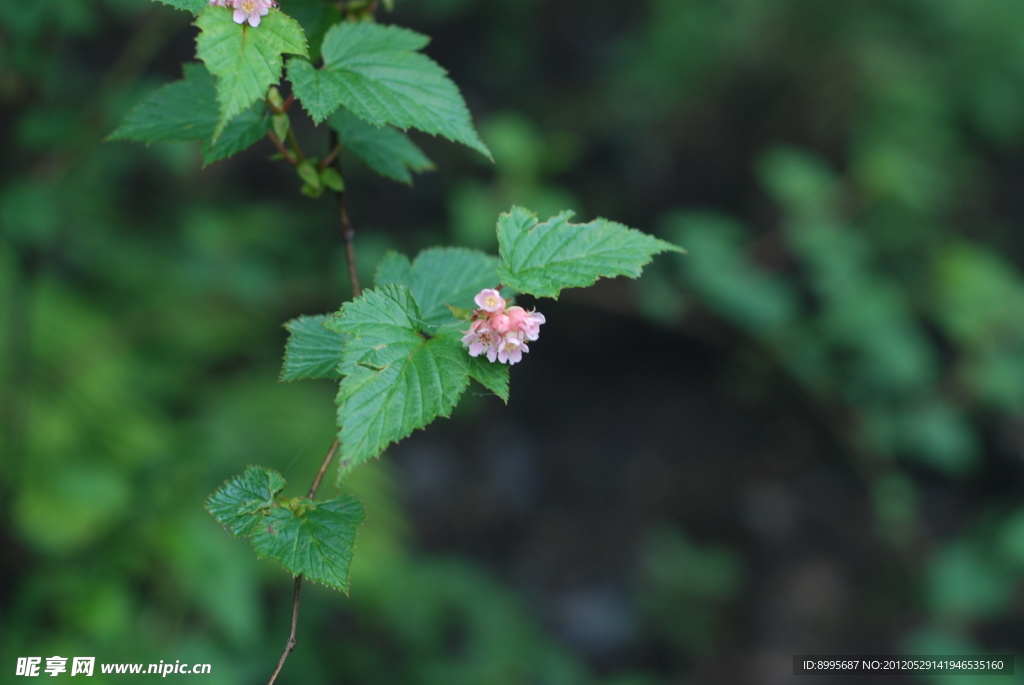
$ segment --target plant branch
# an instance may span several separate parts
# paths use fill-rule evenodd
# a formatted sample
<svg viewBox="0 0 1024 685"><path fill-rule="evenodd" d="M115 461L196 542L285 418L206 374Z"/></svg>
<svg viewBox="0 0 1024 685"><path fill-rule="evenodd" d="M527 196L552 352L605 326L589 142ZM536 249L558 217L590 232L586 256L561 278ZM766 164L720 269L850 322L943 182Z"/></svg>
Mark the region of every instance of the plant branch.
<svg viewBox="0 0 1024 685"><path fill-rule="evenodd" d="M355 233L348 216L345 204L345 191L337 192L341 231L345 244L350 278L354 297L360 296L361 290L355 263L354 238ZM296 633L303 575L298 575L295 579L291 627L289 637L286 646L267 685L273 685L285 662L297 643ZM338 450L340 442L336 437L327 453L314 479L307 496L310 501L314 498L325 474ZM336 132L332 130L330 139L331 151L321 166L321 170L331 164L341 177L340 154L342 147ZM271 130L268 135L289 162L294 163L284 146ZM304 159L293 132L289 128L288 139L300 160Z"/></svg>
<svg viewBox="0 0 1024 685"><path fill-rule="evenodd" d="M287 141L291 146L296 158L298 159L299 163L303 162L306 158L303 152L293 129L289 125L286 137Z"/></svg>
<svg viewBox="0 0 1024 685"><path fill-rule="evenodd" d="M286 660L297 644L296 634L301 591L303 576L299 575L295 577L294 590L294 594L291 626L289 638L284 651L280 658L278 663L268 682L268 685L273 685L276 679L283 667Z"/></svg>
<svg viewBox="0 0 1024 685"><path fill-rule="evenodd" d="M322 171L333 164L332 163L336 160L342 149L341 144L336 144L328 155L319 165L319 170Z"/></svg>
<svg viewBox="0 0 1024 685"><path fill-rule="evenodd" d="M278 92L276 98L269 95L265 98L265 103L268 109L275 115L286 114L289 110L295 99L294 94L290 94L287 99L281 101ZM276 105L274 101L279 101L281 102L280 106ZM275 85L271 90L272 94L276 89Z"/></svg>
<svg viewBox="0 0 1024 685"><path fill-rule="evenodd" d="M301 574L295 577L291 625L289 637L284 650L273 673L268 681L268 685L273 685L283 667L286 660L297 644L297 626L303 576ZM314 498L324 476L339 447L339 438L334 439L315 477L307 496L310 501Z"/></svg>
<svg viewBox="0 0 1024 685"><path fill-rule="evenodd" d="M286 162L293 166L297 166L298 163L292 154L286 148L273 130L268 130L267 135L283 157Z"/></svg>
<svg viewBox="0 0 1024 685"><path fill-rule="evenodd" d="M355 233L347 212L345 198L345 189L337 193L340 227L345 246L350 279L354 298L361 296L361 290L356 267L354 240ZM341 144L337 132L332 129L330 135L332 154L334 149L341 151ZM340 154L336 154L333 161L333 165L339 176L343 178L340 158Z"/></svg>
<svg viewBox="0 0 1024 685"><path fill-rule="evenodd" d="M334 457L339 447L339 439L335 438L314 480L307 496L311 500L315 497L316 493L333 457Z"/></svg>

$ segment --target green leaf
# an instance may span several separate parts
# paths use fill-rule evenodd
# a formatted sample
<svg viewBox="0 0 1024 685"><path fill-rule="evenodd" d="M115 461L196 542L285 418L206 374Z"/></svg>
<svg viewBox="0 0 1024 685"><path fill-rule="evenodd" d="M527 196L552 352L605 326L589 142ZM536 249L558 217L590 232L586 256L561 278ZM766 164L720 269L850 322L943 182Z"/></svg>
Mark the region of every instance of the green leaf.
<svg viewBox="0 0 1024 685"><path fill-rule="evenodd" d="M375 285L378 286L388 283L400 283L405 284L412 267L410 260L404 255L392 250L388 250L376 267L375 274Z"/></svg>
<svg viewBox="0 0 1024 685"><path fill-rule="evenodd" d="M319 185L315 186L315 187L307 183L302 186L300 190L301 193L313 199L317 199L323 194L323 186Z"/></svg>
<svg viewBox="0 0 1024 685"><path fill-rule="evenodd" d="M491 154L474 129L463 98L445 70L419 51L430 41L426 36L406 29L366 22L337 24L328 31L322 45L323 69L315 70L309 62L299 59L289 60L288 74L298 98L316 122L323 121L342 104L354 114L375 126L393 125L401 129L414 128L464 144L491 158Z"/></svg>
<svg viewBox="0 0 1024 685"><path fill-rule="evenodd" d="M446 308L450 311L455 318L460 321L468 321L474 317L474 311L470 309L462 308L446 304Z"/></svg>
<svg viewBox="0 0 1024 685"><path fill-rule="evenodd" d="M254 28L246 24L236 24L232 19L231 9L222 7L208 7L201 11L195 23L201 30L196 40L197 55L217 78L216 88L220 114L213 136L217 138L229 121L265 95L269 87L280 80L283 66L282 54L308 55L306 40L301 27L295 20L277 10L272 10L262 20L259 27Z"/></svg>
<svg viewBox="0 0 1024 685"><path fill-rule="evenodd" d="M184 64L185 79L164 86L151 94L130 111L119 128L109 136L107 140L132 140L149 143L203 140L202 152L204 164L208 165L247 148L266 135L268 124L263 105L259 103L232 119L216 141L212 140L219 118L214 78L201 63Z"/></svg>
<svg viewBox="0 0 1024 685"><path fill-rule="evenodd" d="M322 185L336 192L343 192L345 188L343 179L337 171L337 170L331 167L327 167L320 172L320 181Z"/></svg>
<svg viewBox="0 0 1024 685"><path fill-rule="evenodd" d="M513 207L511 211L499 217L497 229L501 260L498 271L502 283L522 292L541 297L556 297L563 288L590 286L600 277L628 276L636 279L654 255L664 251L685 252L682 248L617 223L600 218L585 224L570 224L571 212L564 212L543 223L538 222L536 214L520 207Z"/></svg>
<svg viewBox="0 0 1024 685"><path fill-rule="evenodd" d="M204 165L208 165L231 156L251 146L264 138L271 124L271 120L264 112L264 107L262 103L258 103L230 121L216 140L208 140L203 143L202 154Z"/></svg>
<svg viewBox="0 0 1024 685"><path fill-rule="evenodd" d="M331 85L331 78L325 71L315 68L307 59L293 58L288 60L287 69L288 80L293 84L293 92L317 125L340 106L340 99L335 93Z"/></svg>
<svg viewBox="0 0 1024 685"><path fill-rule="evenodd" d="M400 284L385 284L344 305L340 313L328 321L328 327L349 336L340 369L347 376L342 380L337 399L341 446L340 472L345 475L360 464L378 455L390 444L409 436L415 429L423 428L439 416L448 416L468 384L470 359L460 341L461 334L452 328L445 329L429 339L420 333L422 316L410 290Z"/></svg>
<svg viewBox="0 0 1024 685"><path fill-rule="evenodd" d="M107 139L112 140L130 140L147 143L164 142L180 142L210 138L215 130L219 116L213 77L201 64L184 64L184 79L163 86L146 97L129 112L122 123Z"/></svg>
<svg viewBox="0 0 1024 685"><path fill-rule="evenodd" d="M277 560L294 575L302 575L309 580L330 586L347 593L349 584L349 569L358 525L366 518L362 503L350 496L344 495L329 500L307 504L301 514L284 507L277 507L271 510L252 534L251 542L259 555Z"/></svg>
<svg viewBox="0 0 1024 685"><path fill-rule="evenodd" d="M163 3L173 7L191 12L192 14L196 14L209 4L208 0L159 0Z"/></svg>
<svg viewBox="0 0 1024 685"><path fill-rule="evenodd" d="M236 536L248 536L259 556L276 559L290 572L347 592L350 566L357 526L366 518L362 504L348 495L319 502L300 497L296 503L282 501L279 495L287 483L277 471L250 465L243 474L227 482L206 501L206 509Z"/></svg>
<svg viewBox="0 0 1024 685"><path fill-rule="evenodd" d="M208 511L235 536L249 536L260 522L260 516L277 506L273 497L285 488L286 482L282 476L275 471L250 465L242 475L230 480L209 497L205 505Z"/></svg>
<svg viewBox="0 0 1024 685"><path fill-rule="evenodd" d="M337 368L341 362L344 336L323 326L323 322L327 319L327 315L297 317L284 325L290 334L286 349L280 380L285 381L319 378L340 378Z"/></svg>
<svg viewBox="0 0 1024 685"><path fill-rule="evenodd" d="M308 185L315 189L321 188L321 181L319 173L313 161L307 158L298 164L296 170L300 178Z"/></svg>
<svg viewBox="0 0 1024 685"><path fill-rule="evenodd" d="M510 366L505 364L489 362L485 356L469 357L469 376L479 382L498 396L507 404L509 400Z"/></svg>
<svg viewBox="0 0 1024 685"><path fill-rule="evenodd" d="M272 127L275 134L280 141L284 141L291 127L290 118L286 113L277 114L272 116Z"/></svg>
<svg viewBox="0 0 1024 685"><path fill-rule="evenodd" d="M476 308L472 298L481 290L498 286L497 259L482 252L463 248L431 248L420 253L411 265L406 258L389 252L377 270L376 281L377 286L391 282L400 283L410 288L422 313L422 320L429 325L434 326L457 321L446 305L468 309Z"/></svg>
<svg viewBox="0 0 1024 685"><path fill-rule="evenodd" d="M389 126L377 127L357 117L342 107L329 117L329 125L337 131L343 145L379 174L400 182L412 185L412 172L420 172L434 169L435 165L425 155L406 135Z"/></svg>
<svg viewBox="0 0 1024 685"><path fill-rule="evenodd" d="M407 287L395 284L389 284L366 292L354 301L345 304L339 312L327 318L324 325L327 329L347 336L345 348L338 371L344 375L352 373L359 362L371 366L381 366L376 361L376 353L400 343L411 353L426 339L419 334L422 316L411 292Z"/></svg>

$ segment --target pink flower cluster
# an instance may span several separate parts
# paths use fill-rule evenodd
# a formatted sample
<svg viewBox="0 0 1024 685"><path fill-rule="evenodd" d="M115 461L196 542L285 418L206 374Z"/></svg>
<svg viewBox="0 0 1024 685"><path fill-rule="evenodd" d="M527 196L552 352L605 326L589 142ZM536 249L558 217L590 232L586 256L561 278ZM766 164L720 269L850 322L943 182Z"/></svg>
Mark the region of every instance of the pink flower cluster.
<svg viewBox="0 0 1024 685"><path fill-rule="evenodd" d="M234 10L233 17L234 23L241 24L247 22L254 28L259 26L262 17L268 14L270 8L278 6L274 0L210 0L209 5L230 8Z"/></svg>
<svg viewBox="0 0 1024 685"><path fill-rule="evenodd" d="M510 366L522 360L522 354L529 351L526 341L538 340L540 325L546 322L542 314L533 311L529 312L518 306L506 307L507 302L495 289L484 289L473 298L479 309L475 309L470 329L461 341L467 346L473 358L485 353L490 362L508 363Z"/></svg>

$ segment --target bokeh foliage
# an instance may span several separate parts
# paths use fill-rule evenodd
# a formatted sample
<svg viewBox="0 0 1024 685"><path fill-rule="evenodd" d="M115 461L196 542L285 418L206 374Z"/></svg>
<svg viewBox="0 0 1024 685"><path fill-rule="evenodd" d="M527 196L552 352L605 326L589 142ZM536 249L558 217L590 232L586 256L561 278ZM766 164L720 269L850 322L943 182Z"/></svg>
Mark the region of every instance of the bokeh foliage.
<svg viewBox="0 0 1024 685"><path fill-rule="evenodd" d="M901 603L884 609L897 625L888 646L919 653L1018 650L1019 588L1024 575L1024 512L1019 503L1024 371L1024 258L1021 159L1024 131L1024 7L996 0L881 0L848 4L795 0L409 1L397 5L395 19L437 38L429 50L463 88L496 164L416 138L441 172L416 176L416 189L370 178L348 159L363 276L392 245L409 252L440 241L494 250L494 216L518 203L547 216L565 207L621 220L689 248L689 254L656 262L627 296L628 309L687 339L697 339L799 389L861 480L877 535L901 561L907 590ZM269 148L201 170L200 151L190 143L142 147L100 142L144 93L179 76L195 35L184 14L140 0L0 2L0 335L0 536L0 660L6 669L18 655L93 654L108 662L179 659L214 663L211 683L248 683L263 676L283 643L288 598L281 571L226 536L200 508L206 494L251 462L279 469L299 495L332 437L331 383L275 384L288 318L336 309L348 286L330 203L294 200L297 181L265 161ZM758 575L737 538L723 532L705 545L670 521L637 543L634 606L642 639L673 655L593 675L584 658L553 638L510 589L472 561L417 552L393 468L374 462L345 487L373 512L357 541L350 600L310 592L302 648L294 654L288 682L657 682L740 650L745 628L736 607L757 591ZM961 504L951 524L928 503L950 491ZM304 23L318 20L309 0L281 0ZM339 622L356 626L340 644L330 636Z"/></svg>

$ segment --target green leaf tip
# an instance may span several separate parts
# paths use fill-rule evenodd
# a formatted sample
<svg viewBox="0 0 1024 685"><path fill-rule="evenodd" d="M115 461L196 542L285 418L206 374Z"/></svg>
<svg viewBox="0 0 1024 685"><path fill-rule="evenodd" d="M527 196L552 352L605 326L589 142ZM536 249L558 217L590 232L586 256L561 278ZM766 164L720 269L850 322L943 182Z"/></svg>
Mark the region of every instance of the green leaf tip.
<svg viewBox="0 0 1024 685"><path fill-rule="evenodd" d="M510 366L506 364L489 362L485 356L469 357L469 376L499 397L507 405L510 397Z"/></svg>
<svg viewBox="0 0 1024 685"><path fill-rule="evenodd" d="M204 166L228 157L251 146L265 136L270 124L262 103L258 102L229 121L218 138L213 140L220 117L214 76L201 63L188 63L183 66L184 78L161 87L147 96L129 111L121 124L106 140L130 140L145 143L203 141L201 149Z"/></svg>
<svg viewBox="0 0 1024 685"><path fill-rule="evenodd" d="M278 472L263 467L249 466L242 475L229 480L208 498L205 505L207 510L235 536L248 537L259 556L278 560L289 572L348 593L349 571L358 526L365 518L364 506L352 496L343 495L326 501L314 501L304 497L284 501L280 496L287 482Z"/></svg>
<svg viewBox="0 0 1024 685"><path fill-rule="evenodd" d="M568 223L574 214L568 210L540 223L536 214L522 207L514 207L500 216L497 225L500 259L497 271L502 283L518 291L536 296L557 298L563 288L591 286L601 277L627 276L634 279L640 276L643 266L650 262L654 255L665 251L686 252L682 248L621 224L600 218L584 224Z"/></svg>
<svg viewBox="0 0 1024 685"><path fill-rule="evenodd" d="M211 137L216 127L219 114L216 101L215 80L202 64L188 63L183 66L184 78L165 85L152 92L130 110L118 128L107 137L107 141L126 140L148 143L202 140Z"/></svg>
<svg viewBox="0 0 1024 685"><path fill-rule="evenodd" d="M467 321L473 318L474 313L473 310L454 306L449 304L445 305L456 319L460 321Z"/></svg>

